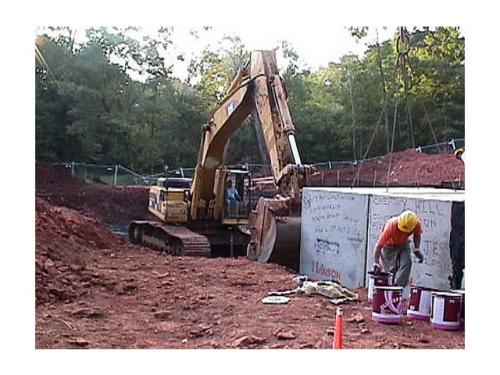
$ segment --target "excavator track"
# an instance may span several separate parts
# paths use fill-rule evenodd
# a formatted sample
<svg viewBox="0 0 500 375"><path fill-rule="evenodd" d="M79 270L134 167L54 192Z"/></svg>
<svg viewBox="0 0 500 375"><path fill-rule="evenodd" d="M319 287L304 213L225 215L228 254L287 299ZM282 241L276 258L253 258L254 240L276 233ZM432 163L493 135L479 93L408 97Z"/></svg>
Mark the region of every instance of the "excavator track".
<svg viewBox="0 0 500 375"><path fill-rule="evenodd" d="M204 256L209 257L211 253L210 244L206 237L190 230L189 228L183 226L167 225L151 221L134 221L130 223L128 232L130 242L136 244L140 244L166 253L171 255L182 256Z"/></svg>

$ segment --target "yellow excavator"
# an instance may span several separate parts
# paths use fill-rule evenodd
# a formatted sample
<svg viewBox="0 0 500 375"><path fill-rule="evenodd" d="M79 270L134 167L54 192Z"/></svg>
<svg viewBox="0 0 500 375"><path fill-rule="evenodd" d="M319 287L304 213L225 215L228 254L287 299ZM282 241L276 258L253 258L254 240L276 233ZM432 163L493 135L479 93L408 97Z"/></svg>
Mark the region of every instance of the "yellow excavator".
<svg viewBox="0 0 500 375"><path fill-rule="evenodd" d="M149 197L149 211L157 217L159 221L132 221L129 227L130 242L143 244L176 255L226 256L246 255L251 259L282 264L298 271L299 264L301 188L309 185L313 167L302 165L295 139L295 129L287 103L287 94L277 68L275 53L271 51L254 51L245 67L238 72L224 98L212 114L209 121L202 126L202 137L191 187L168 187L168 179L159 179L157 185L150 188ZM272 198L260 197L256 205L252 204L251 173L244 169L231 169L224 165L224 156L231 137L250 114L256 123L257 137L260 149L265 150L277 188L277 194Z"/></svg>

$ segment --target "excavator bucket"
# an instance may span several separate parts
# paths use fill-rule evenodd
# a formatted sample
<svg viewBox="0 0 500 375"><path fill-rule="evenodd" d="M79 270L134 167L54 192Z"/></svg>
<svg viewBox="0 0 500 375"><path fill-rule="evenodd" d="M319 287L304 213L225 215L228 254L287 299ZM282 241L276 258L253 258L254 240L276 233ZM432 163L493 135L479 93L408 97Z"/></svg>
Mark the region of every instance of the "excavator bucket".
<svg viewBox="0 0 500 375"><path fill-rule="evenodd" d="M292 205L292 201L288 199L277 199L261 198L258 202L255 210L250 213L249 222L251 237L247 252L247 257L254 260L279 264L297 271L299 270L300 254L300 241L301 229L300 206Z"/></svg>

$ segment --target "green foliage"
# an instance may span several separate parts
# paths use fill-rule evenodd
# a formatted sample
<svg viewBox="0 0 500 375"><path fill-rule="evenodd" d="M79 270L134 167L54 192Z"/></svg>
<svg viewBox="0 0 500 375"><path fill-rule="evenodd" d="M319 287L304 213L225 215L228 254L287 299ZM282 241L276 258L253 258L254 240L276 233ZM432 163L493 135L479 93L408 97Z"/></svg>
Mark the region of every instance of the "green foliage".
<svg viewBox="0 0 500 375"><path fill-rule="evenodd" d="M88 39L83 43L75 43L75 31L66 27L58 27L38 36L36 42L35 90L36 94L36 160L119 163L143 173L157 173L165 163L173 167L192 167L195 163L201 135L200 128L225 94L237 72L248 62L250 53L237 36L225 37L216 48L207 48L189 62L189 75L185 83L172 76L172 66L167 63L168 56L183 60L184 56L173 56L172 28L160 28L155 35L138 38L137 28L91 28L86 31ZM296 127L296 137L303 161L310 163L332 160L350 160L384 154L392 142L392 125L396 123L394 151L464 136L464 70L465 46L459 28L439 27L434 30L427 28L412 30L406 66L397 65L396 37L368 45L364 56L344 55L340 61L313 71L303 66L299 55L290 43L284 41L275 49L285 64L281 71L286 87L292 118ZM251 117L235 134L231 140L226 162L232 164L261 162ZM353 38L360 42L365 39L370 31L368 27L348 28ZM192 35L205 32L210 28L202 28Z"/></svg>

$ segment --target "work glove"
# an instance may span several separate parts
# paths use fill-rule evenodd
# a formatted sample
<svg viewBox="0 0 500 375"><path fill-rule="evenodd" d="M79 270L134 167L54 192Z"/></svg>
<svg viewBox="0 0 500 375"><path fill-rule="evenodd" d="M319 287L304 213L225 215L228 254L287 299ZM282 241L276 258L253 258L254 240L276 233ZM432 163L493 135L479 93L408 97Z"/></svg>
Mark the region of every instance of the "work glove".
<svg viewBox="0 0 500 375"><path fill-rule="evenodd" d="M372 272L370 272L374 275L378 275L382 272L382 268L379 263L374 263L373 265Z"/></svg>
<svg viewBox="0 0 500 375"><path fill-rule="evenodd" d="M422 263L424 259L424 257L422 253L417 249L414 252L414 254L419 261L418 263Z"/></svg>

